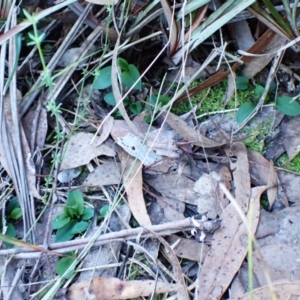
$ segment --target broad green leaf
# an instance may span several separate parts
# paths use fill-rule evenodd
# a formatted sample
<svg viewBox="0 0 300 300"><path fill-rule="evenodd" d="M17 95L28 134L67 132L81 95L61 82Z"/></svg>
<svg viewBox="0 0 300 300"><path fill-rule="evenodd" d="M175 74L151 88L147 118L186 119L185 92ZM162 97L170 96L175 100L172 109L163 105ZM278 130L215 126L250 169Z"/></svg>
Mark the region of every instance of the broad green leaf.
<svg viewBox="0 0 300 300"><path fill-rule="evenodd" d="M66 271L74 262L76 260L76 256L74 252L70 252L72 253L65 253L69 256L68 257L64 257L62 258L57 262L55 270L58 275L62 276ZM72 278L70 277L74 274L75 266L71 269L66 276L67 279ZM73 257L70 257L71 256Z"/></svg>
<svg viewBox="0 0 300 300"><path fill-rule="evenodd" d="M87 220L91 219L94 215L94 209L89 207L88 207L84 208L84 210L82 216L82 220Z"/></svg>
<svg viewBox="0 0 300 300"><path fill-rule="evenodd" d="M110 208L108 204L105 204L100 210L100 216L101 218L105 218L105 217L109 211Z"/></svg>
<svg viewBox="0 0 300 300"><path fill-rule="evenodd" d="M61 214L57 216L52 222L52 229L56 230L57 229L61 228L67 224L70 220L70 217L64 214Z"/></svg>
<svg viewBox="0 0 300 300"><path fill-rule="evenodd" d="M76 216L78 216L82 215L84 208L84 201L82 193L78 190L74 190L68 193L67 206L71 207L75 210Z"/></svg>
<svg viewBox="0 0 300 300"><path fill-rule="evenodd" d="M137 101L138 102L131 103L129 107L130 111L134 114L138 114L141 113L142 109L142 105L141 103Z"/></svg>
<svg viewBox="0 0 300 300"><path fill-rule="evenodd" d="M6 207L6 212L9 214L16 208L20 207L20 205L17 197L15 197L11 199L8 203Z"/></svg>
<svg viewBox="0 0 300 300"><path fill-rule="evenodd" d="M19 219L22 215L22 211L20 207L16 207L18 208L14 208L9 215L9 217L15 220Z"/></svg>
<svg viewBox="0 0 300 300"><path fill-rule="evenodd" d="M257 98L260 98L264 92L265 88L262 86L258 84L258 85L255 86L255 94Z"/></svg>
<svg viewBox="0 0 300 300"><path fill-rule="evenodd" d="M73 227L78 223L76 220L70 220L66 225L61 228L59 228L56 232L55 241L58 242L62 242L71 240L74 236L74 235L72 232Z"/></svg>
<svg viewBox="0 0 300 300"><path fill-rule="evenodd" d="M236 119L237 123L241 123L252 113L256 106L254 103L250 102L245 102L247 103L243 103L239 108L236 115Z"/></svg>
<svg viewBox="0 0 300 300"><path fill-rule="evenodd" d="M83 221L79 221L81 222L77 222L73 227L71 231L72 234L78 234L84 232L88 227L89 226L89 222Z"/></svg>
<svg viewBox="0 0 300 300"><path fill-rule="evenodd" d="M134 89L139 90L137 89L141 89L142 83L141 85L140 75L139 71L137 69L134 65L130 64L129 66L128 64L129 70L127 71L123 71L121 75L121 80L124 85L129 88L130 88L134 85ZM133 84L137 81L137 82L135 85Z"/></svg>
<svg viewBox="0 0 300 300"><path fill-rule="evenodd" d="M96 75L95 82L94 80L93 87L94 89L98 89L100 90L105 89L111 86L112 85L111 78L111 72L112 68L113 67L109 66L102 69L100 69Z"/></svg>
<svg viewBox="0 0 300 300"><path fill-rule="evenodd" d="M279 111L288 116L296 116L300 115L300 106L298 102L293 100L291 97L286 96L282 96L276 99L276 107Z"/></svg>
<svg viewBox="0 0 300 300"><path fill-rule="evenodd" d="M16 237L16 231L14 226L12 225L14 224L9 223L8 222L7 227L5 234L7 236L14 238ZM3 242L7 249L9 249L13 247L14 245L10 243L4 242Z"/></svg>
<svg viewBox="0 0 300 300"><path fill-rule="evenodd" d="M243 76L237 76L236 79L236 84L237 90L246 90L249 86L249 79Z"/></svg>
<svg viewBox="0 0 300 300"><path fill-rule="evenodd" d="M115 98L113 94L113 92L111 92L107 94L104 96L104 101L108 104L112 106L115 106L116 104Z"/></svg>
<svg viewBox="0 0 300 300"><path fill-rule="evenodd" d="M129 66L128 62L124 59L122 58L118 58L117 61L118 66L122 69L121 70L125 71L129 71Z"/></svg>

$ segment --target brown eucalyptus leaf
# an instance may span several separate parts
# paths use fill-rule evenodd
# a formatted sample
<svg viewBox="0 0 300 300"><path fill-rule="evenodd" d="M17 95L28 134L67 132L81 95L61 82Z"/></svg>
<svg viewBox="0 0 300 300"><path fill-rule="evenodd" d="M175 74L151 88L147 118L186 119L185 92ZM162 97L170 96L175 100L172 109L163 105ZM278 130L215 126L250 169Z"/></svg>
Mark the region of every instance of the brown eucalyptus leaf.
<svg viewBox="0 0 300 300"><path fill-rule="evenodd" d="M129 206L132 213L135 218L140 225L143 226L151 225L151 221L147 212L146 206L143 194L143 186L142 169L142 165L140 161L135 159L129 155L122 149L118 154L121 162L123 182L127 196Z"/></svg>
<svg viewBox="0 0 300 300"><path fill-rule="evenodd" d="M67 300L82 300L86 298L96 300L119 299L131 299L139 297L145 297L149 296L154 292L157 294L168 292L176 291L176 285L154 280L139 280L123 281L117 278L107 278L95 276L92 280L85 280L74 284L69 288L67 296Z"/></svg>
<svg viewBox="0 0 300 300"><path fill-rule="evenodd" d="M227 154L231 160L230 165L233 175L234 180L233 181L234 185L235 197L238 203L242 210L246 213L248 210L248 205L250 197L251 186L247 150L244 144L240 142L234 142L230 147L225 150Z"/></svg>
<svg viewBox="0 0 300 300"><path fill-rule="evenodd" d="M198 276L198 284L196 294L197 294L196 299L220 299L229 286L244 260L247 254L247 237L248 233L245 225L238 214L232 203L227 206L221 216L222 222L221 227L215 232L212 240L211 247L208 253ZM251 227L253 235L254 234L258 224L260 212L260 195L268 188L265 186L251 188L251 203L253 203L253 209Z"/></svg>

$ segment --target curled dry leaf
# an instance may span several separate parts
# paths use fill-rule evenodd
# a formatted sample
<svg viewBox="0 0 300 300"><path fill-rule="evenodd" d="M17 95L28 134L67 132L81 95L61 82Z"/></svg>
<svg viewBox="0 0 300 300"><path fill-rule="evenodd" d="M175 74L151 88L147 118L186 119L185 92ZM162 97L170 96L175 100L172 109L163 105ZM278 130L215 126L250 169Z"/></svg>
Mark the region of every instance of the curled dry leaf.
<svg viewBox="0 0 300 300"><path fill-rule="evenodd" d="M142 165L140 161L136 160L129 155L123 150L121 149L118 154L121 161L122 170L123 178L123 182L127 196L128 201L130 209L133 215L139 224L143 226L151 225L151 221L147 212L146 206L143 194L143 186L142 169Z"/></svg>
<svg viewBox="0 0 300 300"><path fill-rule="evenodd" d="M103 144L99 147L95 146L98 142L98 136L92 145L91 142L94 136L92 133L86 133L82 132L73 135L70 139L66 146L66 150L65 150L60 170L63 170L77 167L88 164L95 157L103 155L112 157L115 156L115 152L112 148L105 144Z"/></svg>
<svg viewBox="0 0 300 300"><path fill-rule="evenodd" d="M114 161L108 161L95 168L95 170L91 173L88 176L83 183L84 186L88 186L92 187L119 184L121 181L122 176L121 175L120 164Z"/></svg>
<svg viewBox="0 0 300 300"><path fill-rule="evenodd" d="M76 300L91 299L96 300L119 299L131 299L139 297L145 297L149 296L154 292L157 294L169 292L176 291L176 285L158 281L150 280L141 280L123 281L119 279L115 278L105 278L96 276L91 280L86 280L72 285L68 291L67 298L69 300Z"/></svg>
<svg viewBox="0 0 300 300"><path fill-rule="evenodd" d="M97 144L95 145L100 146L103 142L107 141L106 140L109 136L113 127L114 121L113 117L109 116L110 117L107 117L103 124L102 129L100 133L100 135L97 141Z"/></svg>
<svg viewBox="0 0 300 300"><path fill-rule="evenodd" d="M274 186L267 190L267 194L269 203L269 209L271 209L275 201L277 195L279 195L279 198L282 204L287 207L289 206L288 202L287 197L283 188L282 185L278 185L279 179L276 171L275 171L273 163L269 161L265 158L260 153L250 150L248 150L249 165L249 169L251 177L251 183L257 186L260 185L265 185Z"/></svg>

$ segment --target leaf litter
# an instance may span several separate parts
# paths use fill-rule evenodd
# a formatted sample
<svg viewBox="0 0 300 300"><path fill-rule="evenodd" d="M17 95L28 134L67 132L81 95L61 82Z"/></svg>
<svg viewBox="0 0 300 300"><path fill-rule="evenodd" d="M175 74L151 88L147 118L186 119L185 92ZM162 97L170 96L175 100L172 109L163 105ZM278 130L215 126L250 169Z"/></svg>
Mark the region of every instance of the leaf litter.
<svg viewBox="0 0 300 300"><path fill-rule="evenodd" d="M259 299L269 299L272 292L279 300L299 295L298 244L295 234L300 231L298 178L274 167L274 163L255 151L247 150L244 144L234 141L245 138L243 134L232 137L232 132L240 129L230 116L218 114L210 119L215 126L196 126L197 121L191 117L187 120L158 107L160 115L167 126L161 126L155 122L151 125L143 121L148 112L136 116L139 122L130 119L123 100L124 93L135 96L134 92L123 90L117 59L122 40L118 37L112 56L112 91L125 122L99 106L98 99L103 96L99 91L93 93L91 106L88 99L82 106L89 108L92 116L101 116L101 121L84 117L84 109L77 109L79 119L91 124L89 130L78 132L76 125L69 131L74 124L60 117L60 126L70 135L61 148L61 161L55 165L55 171L51 178L60 182L53 185L53 197L47 210L48 220L39 221L39 232L44 231L44 237L40 236L38 241L50 255L56 249L70 256L69 251L77 250L76 274L61 290L63 277L56 277L52 287L56 289L57 294L62 293L68 299L128 299L165 293L180 299L249 299L247 253L250 248L248 236L252 238L253 248L253 274L255 281L253 295ZM48 147L45 143L48 127L46 112L40 102L38 107L29 112L22 120L20 139L22 146L29 194L40 201L39 211L44 203L39 193L52 188L40 186L40 178L47 177L47 171L43 173L41 151ZM75 240L61 243L52 243L54 233L49 226L56 214L57 207L62 208L70 189L79 189L85 192L85 203L96 212L84 237L78 235ZM291 161L299 152L297 133L299 117L283 122L280 130L284 136L283 145ZM174 26L174 31L170 32L170 55L179 59L181 52L186 48L178 38L178 28ZM16 186L20 185L6 149L0 148L1 165L13 180ZM162 10L170 28L174 22L172 9L166 1L162 1ZM54 265L41 255L43 278L55 278L46 269L55 269ZM7 127L14 147L18 138L11 129L14 125L13 116L6 114ZM2 283L8 286L13 284L13 264L6 269L4 260L0 271L9 272L9 276ZM25 250L20 243L15 258L29 258L38 252ZM234 69L229 77L230 83L226 103L234 93ZM183 74L184 81L188 81L195 74ZM268 204L262 208L260 202L262 198L267 198ZM0 249L0 255L11 254L8 249ZM253 63L248 65L252 72L258 72ZM3 133L1 144L8 146ZM19 300L23 297L14 292L13 297ZM82 48L75 47L70 49L69 54ZM31 288L33 293L43 287ZM162 231L155 231L156 226L161 226ZM8 289L2 295L13 294ZM87 63L89 59L85 58L79 63ZM110 1L97 1L101 4L106 4ZM262 44L256 43L250 49L257 47ZM258 114L256 122L262 122ZM100 134L94 135L96 127ZM289 206L292 201L297 206ZM268 109L263 108L261 115Z"/></svg>

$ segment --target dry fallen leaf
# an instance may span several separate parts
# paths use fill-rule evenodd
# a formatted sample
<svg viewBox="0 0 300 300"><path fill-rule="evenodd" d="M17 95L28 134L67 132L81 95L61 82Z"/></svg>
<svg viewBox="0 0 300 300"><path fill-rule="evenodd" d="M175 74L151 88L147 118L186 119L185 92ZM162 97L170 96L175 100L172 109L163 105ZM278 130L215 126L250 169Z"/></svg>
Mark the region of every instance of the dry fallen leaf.
<svg viewBox="0 0 300 300"><path fill-rule="evenodd" d="M219 147L228 143L228 141L225 141L221 143L218 143L202 135L196 130L188 126L185 121L184 122L181 118L170 112L166 113L167 112L162 112L161 115L165 118L167 123L184 139L193 144L197 146L198 146L206 148L212 148Z"/></svg>
<svg viewBox="0 0 300 300"><path fill-rule="evenodd" d="M170 198L166 196L161 196L163 197L157 196L156 198L159 204L164 210L164 214L167 220L171 221L185 219L184 212L185 208L185 204L182 202L173 198L173 199Z"/></svg>
<svg viewBox="0 0 300 300"><path fill-rule="evenodd" d="M113 127L114 121L113 117L109 116L110 117L107 117L102 127L102 129L96 145L99 146L104 142L105 142L111 132L111 131Z"/></svg>
<svg viewBox="0 0 300 300"><path fill-rule="evenodd" d="M267 192L269 203L269 209L271 209L275 201L277 195L278 195L281 203L285 206L289 206L288 201L283 188L279 183L278 175L275 170L272 162L270 162L259 153L248 149L249 169L251 177L251 183L255 185L264 185L275 186L267 190Z"/></svg>
<svg viewBox="0 0 300 300"><path fill-rule="evenodd" d="M231 159L230 166L233 174L234 180L233 179L234 187L235 197L238 203L242 210L246 213L248 210L248 205L250 197L250 190L251 184L250 179L248 158L247 154L247 150L244 144L240 142L234 142L230 147L225 150L229 158Z"/></svg>
<svg viewBox="0 0 300 300"><path fill-rule="evenodd" d="M245 225L238 214L232 203L226 207L226 208L221 216L222 222L220 229L215 232L213 238L211 246L198 276L197 294L196 299L220 299L225 292L240 268L247 254L247 230ZM260 211L260 195L266 190L266 186L252 188L251 199L253 203L253 209L252 230L254 235L258 224Z"/></svg>
<svg viewBox="0 0 300 300"><path fill-rule="evenodd" d="M95 170L91 173L88 176L83 183L84 186L96 187L97 186L102 186L118 184L121 182L121 177L120 164L112 160L112 161L105 162L99 166L95 168Z"/></svg>
<svg viewBox="0 0 300 300"><path fill-rule="evenodd" d="M198 194L197 208L197 212L202 215L202 214L206 214L209 219L215 219L217 216L217 207L220 205L218 199L217 194L218 186L218 182L222 181L222 177L217 172L213 171L209 174L204 174L195 182L194 187L195 192Z"/></svg>
<svg viewBox="0 0 300 300"><path fill-rule="evenodd" d="M298 282L284 282L276 283L272 284L272 289L271 291L270 286L264 286L253 291L253 299L266 300L274 299L278 300L299 299L300 295L300 281ZM250 299L250 297L249 293L246 294L238 298L232 299L230 300L246 300Z"/></svg>
<svg viewBox="0 0 300 300"><path fill-rule="evenodd" d="M64 153L63 158L61 165L60 170L75 168L80 166L88 164L93 158L103 155L112 157L115 156L115 152L112 148L105 144L103 144L99 147L95 146L98 142L99 137L96 137L92 145L91 142L94 136L92 133L87 133L82 132L75 134L71 137L69 142L66 145L66 149Z"/></svg>
<svg viewBox="0 0 300 300"><path fill-rule="evenodd" d="M73 284L68 291L67 298L69 300L76 300L91 299L96 300L119 299L131 299L139 297L145 297L149 296L154 292L157 294L169 292L176 291L176 285L158 281L152 280L141 280L123 281L119 279L115 278L105 278L96 276L91 281L89 280L81 281L81 282Z"/></svg>
<svg viewBox="0 0 300 300"><path fill-rule="evenodd" d="M123 182L127 196L129 206L132 213L135 218L140 225L143 226L151 225L151 221L147 212L146 206L143 194L143 185L142 170L142 166L140 161L135 159L129 155L121 148L118 154L121 162L123 178Z"/></svg>
<svg viewBox="0 0 300 300"><path fill-rule="evenodd" d="M111 132L111 135L117 144L121 147L128 153L132 156L137 158L146 166L151 165L163 159L162 157L153 151L146 145L144 140L140 137L134 134L129 126L124 122L115 122ZM133 123L137 128L137 123ZM140 128L138 129L142 132Z"/></svg>
<svg viewBox="0 0 300 300"><path fill-rule="evenodd" d="M197 205L197 195L193 188L194 188L194 182L191 180L183 176L181 176L174 172L170 173L164 174L157 176L145 176L144 181L155 189L159 192L172 199L176 199L180 201L188 203L193 205Z"/></svg>

